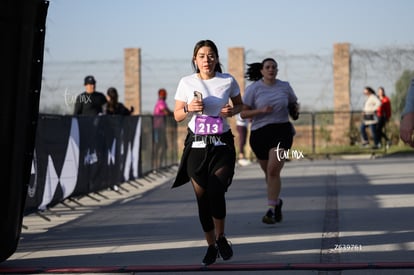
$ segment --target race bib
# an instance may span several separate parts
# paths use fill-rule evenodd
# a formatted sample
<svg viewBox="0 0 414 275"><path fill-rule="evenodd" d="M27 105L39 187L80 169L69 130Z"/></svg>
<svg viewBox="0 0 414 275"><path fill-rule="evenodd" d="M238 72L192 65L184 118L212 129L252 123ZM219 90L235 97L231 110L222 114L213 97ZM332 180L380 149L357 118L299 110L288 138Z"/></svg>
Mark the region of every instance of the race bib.
<svg viewBox="0 0 414 275"><path fill-rule="evenodd" d="M195 119L195 134L198 135L217 135L222 134L223 130L223 121L222 117L215 117L203 115L197 115Z"/></svg>

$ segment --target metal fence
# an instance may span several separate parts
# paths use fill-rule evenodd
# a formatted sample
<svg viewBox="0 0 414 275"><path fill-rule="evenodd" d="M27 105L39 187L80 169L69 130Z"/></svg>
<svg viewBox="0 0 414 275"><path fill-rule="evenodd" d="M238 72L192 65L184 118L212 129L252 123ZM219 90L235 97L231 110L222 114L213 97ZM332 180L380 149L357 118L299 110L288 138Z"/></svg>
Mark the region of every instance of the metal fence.
<svg viewBox="0 0 414 275"><path fill-rule="evenodd" d="M325 154L327 155L339 153L358 152L364 152L366 149L361 146L361 136L360 127L362 120L362 111L340 112L326 111L328 112L303 112L298 120L293 122L296 130L296 134L294 140L294 147L301 150L307 154ZM385 127L385 133L394 145L399 144L399 122L395 120L390 120ZM367 128L366 131L368 135L371 145L373 145L371 130ZM387 150L386 142L382 139L382 149ZM369 147L368 149L373 149Z"/></svg>
<svg viewBox="0 0 414 275"><path fill-rule="evenodd" d="M178 127L176 122L172 116L166 116L158 117L150 115L142 115L141 120L142 125L141 132L141 149L140 153L141 165L141 171L145 174L165 168L178 163L178 149L177 145L178 133ZM154 128L155 123L157 119L161 119L164 127Z"/></svg>
<svg viewBox="0 0 414 275"><path fill-rule="evenodd" d="M375 151L370 147L366 148L361 146L360 128L362 116L362 111L340 112L327 111L325 112L301 112L299 119L292 122L296 132L292 148L293 152L297 151L304 155L304 157L315 157L315 155L326 156L337 154L358 153L371 153ZM399 120L391 120L386 124L385 131L393 146L399 145ZM178 159L183 148L183 144L187 129L186 123L177 124L176 140L171 139L171 144L175 144L178 151L176 151ZM249 145L249 135L245 147L246 155L249 159L254 160L255 156ZM238 139L235 123L235 118L228 118L237 145ZM373 146L371 131L367 128L367 134ZM379 150L374 152L387 152L388 147L384 146ZM383 139L381 144L386 145Z"/></svg>

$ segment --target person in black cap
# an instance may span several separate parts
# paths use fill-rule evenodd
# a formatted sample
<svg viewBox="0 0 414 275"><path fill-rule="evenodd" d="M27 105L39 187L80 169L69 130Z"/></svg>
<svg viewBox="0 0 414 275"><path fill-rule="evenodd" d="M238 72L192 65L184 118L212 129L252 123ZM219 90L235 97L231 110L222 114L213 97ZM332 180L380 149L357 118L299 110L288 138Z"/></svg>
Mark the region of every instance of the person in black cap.
<svg viewBox="0 0 414 275"><path fill-rule="evenodd" d="M103 105L107 102L106 98L104 94L95 90L96 86L96 79L91 75L87 75L84 80L85 91L77 96L75 103L74 110L74 115L97 115L103 112Z"/></svg>

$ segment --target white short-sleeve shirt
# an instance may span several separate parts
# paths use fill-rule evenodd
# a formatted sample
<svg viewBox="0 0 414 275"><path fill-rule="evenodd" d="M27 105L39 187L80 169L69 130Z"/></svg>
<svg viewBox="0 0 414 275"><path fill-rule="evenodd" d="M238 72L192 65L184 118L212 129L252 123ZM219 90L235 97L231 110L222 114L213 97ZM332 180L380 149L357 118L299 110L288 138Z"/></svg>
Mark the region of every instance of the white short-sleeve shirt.
<svg viewBox="0 0 414 275"><path fill-rule="evenodd" d="M234 97L240 94L239 86L235 79L229 74L216 72L216 76L208 80L204 80L198 77L196 73L181 78L176 91L175 100L185 102L188 104L194 99L194 91L202 92L204 106L203 115L206 115L215 117L219 116L221 110L225 105L229 103L229 99ZM187 126L194 132L195 130L195 114L193 114ZM230 129L226 119L223 119L223 131L225 132Z"/></svg>

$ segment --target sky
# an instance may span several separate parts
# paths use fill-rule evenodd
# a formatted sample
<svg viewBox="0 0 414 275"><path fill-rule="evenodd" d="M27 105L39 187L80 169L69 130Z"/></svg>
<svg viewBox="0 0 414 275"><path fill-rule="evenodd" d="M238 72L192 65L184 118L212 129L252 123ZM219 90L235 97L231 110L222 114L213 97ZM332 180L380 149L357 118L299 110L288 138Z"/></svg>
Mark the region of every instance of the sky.
<svg viewBox="0 0 414 275"><path fill-rule="evenodd" d="M213 39L220 49L241 46L250 49L267 51L277 49L294 53L331 52L333 43L342 42L349 42L365 47L374 47L398 44L403 45L414 43L412 28L414 24L414 0L283 0L215 0L205 1L181 0L51 0L48 13L46 38L48 57L54 60L81 60L112 59L123 55L123 48L140 47L143 55L158 58L191 57L194 44L200 39Z"/></svg>
<svg viewBox="0 0 414 275"><path fill-rule="evenodd" d="M412 28L414 24L414 1L410 0L253 0L216 0L204 1L182 0L50 0L46 27L45 62L103 60L123 59L124 48L141 48L141 57L149 59L191 59L193 48L196 42L202 39L211 39L217 44L221 57L226 57L228 47L244 47L246 51L287 53L292 54L331 54L335 43L346 42L364 48L372 49L385 47L414 45L414 37Z"/></svg>

